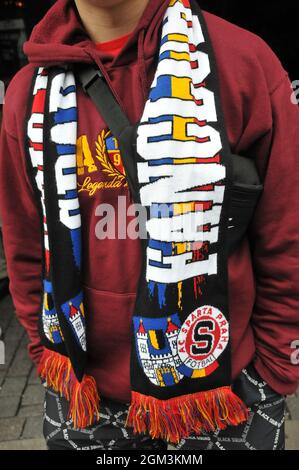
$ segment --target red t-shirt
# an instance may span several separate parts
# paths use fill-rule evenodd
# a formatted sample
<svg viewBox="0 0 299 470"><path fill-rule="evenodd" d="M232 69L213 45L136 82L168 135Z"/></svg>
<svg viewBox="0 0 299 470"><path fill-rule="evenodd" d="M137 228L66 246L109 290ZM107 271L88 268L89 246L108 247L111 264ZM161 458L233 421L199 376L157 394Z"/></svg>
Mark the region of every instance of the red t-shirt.
<svg viewBox="0 0 299 470"><path fill-rule="evenodd" d="M130 33L113 40L100 43L96 43L96 46L99 51L112 53L111 54L116 57L125 45L131 35L131 33Z"/></svg>

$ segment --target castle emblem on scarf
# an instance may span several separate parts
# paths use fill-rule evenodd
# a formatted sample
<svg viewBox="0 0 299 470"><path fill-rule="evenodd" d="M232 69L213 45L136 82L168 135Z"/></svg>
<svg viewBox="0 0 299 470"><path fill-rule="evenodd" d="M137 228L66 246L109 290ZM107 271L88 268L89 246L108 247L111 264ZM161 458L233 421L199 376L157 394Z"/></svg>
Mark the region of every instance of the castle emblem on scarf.
<svg viewBox="0 0 299 470"><path fill-rule="evenodd" d="M160 318L154 319L138 317L134 317L134 327L139 361L146 375L153 384L161 387L174 385L180 381L183 376L178 370L178 366L182 364L178 355L177 346L177 340L179 332L180 323L177 313L167 318Z"/></svg>
<svg viewBox="0 0 299 470"><path fill-rule="evenodd" d="M83 303L83 296L81 292L79 295L65 303L61 306L62 310L70 325L73 333L78 343L85 352L86 350L86 342L85 323L85 319Z"/></svg>
<svg viewBox="0 0 299 470"><path fill-rule="evenodd" d="M84 179L78 183L79 192L87 191L92 197L97 190L105 188L118 188L122 186L126 187L127 183L125 175L125 172L117 139L108 131L102 130L99 134L95 146L95 156L94 158L86 135L79 137L77 144L77 170L79 178L84 176ZM100 169L104 175L108 177L108 180L98 180L99 174ZM93 175L97 177L97 181L93 177Z"/></svg>
<svg viewBox="0 0 299 470"><path fill-rule="evenodd" d="M226 348L229 340L229 327L228 322L224 315L217 308L207 305L197 309L188 316L181 328L177 338L178 350L178 354L183 364L178 368L182 374L191 378L196 378L205 377L209 375L217 369L219 365L217 359Z"/></svg>
<svg viewBox="0 0 299 470"><path fill-rule="evenodd" d="M178 314L167 317L154 319L142 317L134 317L134 326L138 358L145 374L153 384L163 387L177 384L184 376L194 379L206 377L218 368L217 359L225 349L229 340L228 322L220 310L212 306L203 306L191 313L182 326Z"/></svg>
<svg viewBox="0 0 299 470"><path fill-rule="evenodd" d="M64 341L57 314L55 309L52 295L53 291L52 283L46 280L44 280L43 308L42 313L43 326L44 332L48 340L54 344L58 344Z"/></svg>

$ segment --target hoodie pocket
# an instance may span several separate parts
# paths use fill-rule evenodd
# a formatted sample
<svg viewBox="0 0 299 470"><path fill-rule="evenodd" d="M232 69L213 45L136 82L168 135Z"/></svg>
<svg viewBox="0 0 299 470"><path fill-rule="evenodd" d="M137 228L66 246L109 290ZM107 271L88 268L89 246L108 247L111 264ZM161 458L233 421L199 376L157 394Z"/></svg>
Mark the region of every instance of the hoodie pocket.
<svg viewBox="0 0 299 470"><path fill-rule="evenodd" d="M88 361L87 366L87 373L95 377L102 397L107 397L114 401L126 402L130 401L130 364L132 333L132 316L135 303L136 294L132 293L120 293L100 290L88 287L84 284L84 298L86 310L87 340Z"/></svg>
<svg viewBox="0 0 299 470"><path fill-rule="evenodd" d="M132 315L135 304L136 294L132 293L119 293L94 289L84 285L84 301L87 314L86 318L87 326L87 336L88 352L90 356L106 364L116 361L122 362L122 358L127 357L129 351L131 340L131 331Z"/></svg>

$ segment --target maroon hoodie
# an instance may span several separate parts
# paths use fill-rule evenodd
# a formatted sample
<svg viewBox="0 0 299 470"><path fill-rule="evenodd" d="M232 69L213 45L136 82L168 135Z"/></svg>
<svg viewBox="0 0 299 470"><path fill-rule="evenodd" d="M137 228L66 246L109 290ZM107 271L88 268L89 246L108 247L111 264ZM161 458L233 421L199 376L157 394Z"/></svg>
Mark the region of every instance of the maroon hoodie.
<svg viewBox="0 0 299 470"><path fill-rule="evenodd" d="M246 237L229 259L229 296L232 336L232 365L233 379L252 359L261 376L280 394L294 393L298 383L299 367L291 362L292 342L299 339L299 230L296 216L299 212L299 108L291 102L291 89L287 74L274 54L260 38L213 15L205 13L207 23L218 66L221 95L231 148L234 153L254 158L266 186ZM0 168L0 208L3 221L3 235L12 295L18 317L27 330L30 338L29 353L37 364L42 351L38 335L37 324L41 292L41 236L37 205L25 170L24 129L27 102L35 66L95 61L104 71L118 99L132 122L140 119L157 61L162 19L169 0L151 0L128 42L116 57L97 49L85 32L71 0L58 0L45 17L35 28L25 50L30 63L17 74L7 90L1 139ZM98 206L107 202L116 207L118 195L128 202L128 189L122 174L123 170L118 148L90 99L79 89L78 94L79 121L78 144L78 185L83 224L84 288L87 315L88 372L96 378L100 394L121 401L130 401L129 361L131 344L131 320L140 270L140 241L126 238L100 240L94 233L101 219Z"/></svg>

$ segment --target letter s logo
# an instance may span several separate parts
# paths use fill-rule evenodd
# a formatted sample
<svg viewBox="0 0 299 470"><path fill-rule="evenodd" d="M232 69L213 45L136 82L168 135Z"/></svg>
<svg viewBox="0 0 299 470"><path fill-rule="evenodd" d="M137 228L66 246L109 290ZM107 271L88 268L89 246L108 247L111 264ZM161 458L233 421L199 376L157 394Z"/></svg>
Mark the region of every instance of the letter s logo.
<svg viewBox="0 0 299 470"><path fill-rule="evenodd" d="M193 333L193 339L194 343L191 347L191 351L194 356L199 355L208 354L212 350L214 342L214 335L207 332L206 330L210 331L214 331L214 325L213 321L207 320L203 320L198 322L194 328ZM198 345L203 343L205 345ZM202 332L202 330L203 329L206 331Z"/></svg>

